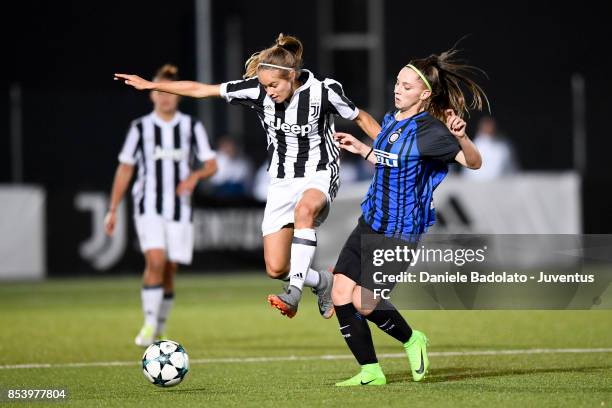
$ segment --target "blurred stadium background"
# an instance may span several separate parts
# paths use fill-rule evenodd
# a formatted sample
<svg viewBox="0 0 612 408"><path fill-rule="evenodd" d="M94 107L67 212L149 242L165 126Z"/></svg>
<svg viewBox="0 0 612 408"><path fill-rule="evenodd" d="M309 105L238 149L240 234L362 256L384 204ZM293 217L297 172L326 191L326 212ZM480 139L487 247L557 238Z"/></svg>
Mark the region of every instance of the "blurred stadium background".
<svg viewBox="0 0 612 408"><path fill-rule="evenodd" d="M607 110L612 87L608 72L612 56L609 50L610 27L596 7L562 8L551 2L489 4L438 2L433 10L431 4L397 1L345 0L298 3L197 0L176 2L132 2L118 6L103 2L11 3L11 18L4 26L7 34L5 72L2 81L5 107L0 110L3 136L0 140L0 195L2 199L0 250L0 279L38 278L57 275L139 273L143 262L136 246L129 202L117 235L112 241L102 235L102 220L119 150L131 120L151 111L149 97L112 82L113 72L131 72L151 77L155 69L168 61L179 65L181 78L216 83L241 77L246 57L270 44L280 31L297 35L305 44L305 65L321 77L332 76L342 82L351 99L380 119L389 107L395 73L411 58L445 50L467 34L460 46L471 63L484 69L490 77L481 81L489 96L498 129L514 153L516 169L492 180L476 182L456 174L438 191L439 229L451 232L505 233L603 233L612 231L612 216L609 210L610 163L607 156L612 147ZM259 224L264 204L257 200L255 173L266 160L265 140L255 116L219 101L183 100L181 109L202 118L215 148L228 138L245 166L239 188L221 190L205 185L196 192L196 260L192 269L202 271L243 268L263 269ZM351 229L359 200L367 183L368 169L346 156L340 197L333 211L317 261L318 267L330 267L345 232ZM474 137L481 114L469 119L470 133ZM356 130L351 123L337 122L337 129Z"/></svg>

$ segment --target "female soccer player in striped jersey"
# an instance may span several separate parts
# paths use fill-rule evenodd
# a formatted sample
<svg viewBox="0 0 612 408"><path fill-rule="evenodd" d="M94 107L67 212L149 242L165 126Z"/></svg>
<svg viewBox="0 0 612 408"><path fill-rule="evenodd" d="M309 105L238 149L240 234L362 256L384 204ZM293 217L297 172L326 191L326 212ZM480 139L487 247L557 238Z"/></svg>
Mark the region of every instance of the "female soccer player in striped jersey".
<svg viewBox="0 0 612 408"><path fill-rule="evenodd" d="M167 318L174 301L173 279L177 269L177 263L190 264L194 245L193 239L192 210L189 197L199 180L212 176L216 171L215 153L211 150L203 124L194 118L178 111L179 96L153 91L150 96L154 106L153 112L134 121L128 133L119 157L119 162L112 189L110 208L105 221L106 233L113 234L116 218L115 211L123 197L137 166L137 179L133 186L134 218L137 232L146 263L141 295L144 318L144 324L135 340L135 344L147 347L157 338L163 337ZM164 65L156 74L152 82L159 84L178 79L178 69L172 65ZM191 170L191 159L195 156L204 166Z"/></svg>
<svg viewBox="0 0 612 408"><path fill-rule="evenodd" d="M315 227L319 226L326 218L339 186L339 148L333 139L335 115L354 121L374 140L381 127L370 115L356 107L345 95L341 84L332 79L318 80L310 71L301 68L303 47L297 38L280 34L274 45L255 54L247 61L245 79L213 85L187 81L152 83L134 75L116 74L115 77L140 90L150 89L199 98L222 97L230 103L252 108L258 116L267 136L270 182L262 228L266 269L271 278L288 280L289 284L284 294L268 296L268 301L284 315L292 317L296 314L304 285L311 287L317 295L320 313L325 318L330 318L334 312L331 298L332 276L329 272L318 272L310 268L316 247Z"/></svg>
<svg viewBox="0 0 612 408"><path fill-rule="evenodd" d="M362 243L368 248L394 248L397 244L414 245L434 222L435 217L432 202L432 193L448 173L447 163L456 162L467 168L476 169L481 165L481 155L466 134L466 124L462 117L468 108L481 109L486 96L482 90L468 75L475 69L455 61L456 49L413 61L400 70L394 89L395 109L384 117L381 131L371 147L347 133L337 133L335 137L343 149L361 156L375 164L375 173L369 190L362 204L362 215L340 253L334 272L333 300L342 335L361 367L360 374L335 385L341 386L386 384L386 378L377 360L367 319L402 343L407 353L414 381L421 381L428 370L427 339L423 333L412 329L392 304L374 296L373 288L378 287L361 267L361 257L371 257L369 249L362 252ZM469 89L473 97L473 103L467 107L462 86ZM406 270L396 264L395 272Z"/></svg>

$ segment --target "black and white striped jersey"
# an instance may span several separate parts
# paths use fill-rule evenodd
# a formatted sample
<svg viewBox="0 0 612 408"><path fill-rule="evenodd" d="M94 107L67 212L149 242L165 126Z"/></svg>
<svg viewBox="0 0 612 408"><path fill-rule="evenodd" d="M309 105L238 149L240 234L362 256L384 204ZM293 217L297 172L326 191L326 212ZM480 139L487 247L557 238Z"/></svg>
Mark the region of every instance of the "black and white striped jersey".
<svg viewBox="0 0 612 408"><path fill-rule="evenodd" d="M360 111L345 95L341 84L331 78L319 82L309 70L302 70L299 80L303 85L296 89L290 101L278 104L269 97L256 77L244 80L234 81L221 84L221 96L233 104L239 104L253 108L258 115L267 136L269 171L271 177L282 178L289 178L309 176L320 170L331 170L337 177L339 170L339 148L332 136L334 132L334 114L353 121Z"/></svg>
<svg viewBox="0 0 612 408"><path fill-rule="evenodd" d="M169 221L190 222L192 213L190 197L176 195L176 189L180 182L189 176L194 157L202 162L215 158L215 152L211 150L206 131L201 122L190 116L177 112L170 122L165 121L153 112L132 122L122 149L119 155L119 162L137 166L137 177L132 190L135 214L142 215L159 214Z"/></svg>

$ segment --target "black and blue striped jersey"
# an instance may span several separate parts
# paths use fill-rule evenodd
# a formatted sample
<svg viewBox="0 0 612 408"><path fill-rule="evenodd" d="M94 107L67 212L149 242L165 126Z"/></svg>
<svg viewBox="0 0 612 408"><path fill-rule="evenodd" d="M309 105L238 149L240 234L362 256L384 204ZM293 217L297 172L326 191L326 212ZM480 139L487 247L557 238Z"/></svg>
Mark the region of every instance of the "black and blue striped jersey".
<svg viewBox="0 0 612 408"><path fill-rule="evenodd" d="M374 176L368 192L361 205L365 221L375 231L399 238L412 238L425 232L435 222L435 211L433 205L433 192L448 173L448 163L453 161L460 149L459 143L442 122L425 111L403 120L397 121L393 112L386 114L381 125L382 129L374 142L373 151L377 161Z"/></svg>

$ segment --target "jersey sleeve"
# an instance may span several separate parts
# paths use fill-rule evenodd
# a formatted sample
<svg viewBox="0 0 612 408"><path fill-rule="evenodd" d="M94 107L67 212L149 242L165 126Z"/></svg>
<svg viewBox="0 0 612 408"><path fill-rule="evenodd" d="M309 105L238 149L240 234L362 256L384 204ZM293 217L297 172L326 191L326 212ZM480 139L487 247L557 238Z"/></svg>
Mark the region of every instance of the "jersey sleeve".
<svg viewBox="0 0 612 408"><path fill-rule="evenodd" d="M141 136L136 123L132 123L128 132L121 151L118 157L119 162L124 164L133 165L136 163L136 157L139 143Z"/></svg>
<svg viewBox="0 0 612 408"><path fill-rule="evenodd" d="M342 85L338 82L332 79L326 78L323 83L328 90L328 95L329 107L331 112L349 120L353 120L359 115L359 110L352 101L348 99L344 93Z"/></svg>
<svg viewBox="0 0 612 408"><path fill-rule="evenodd" d="M446 163L450 163L454 161L454 159L461 149L458 142L454 136L443 126L437 126L432 129L428 129L419 139L419 149L421 156L441 161Z"/></svg>
<svg viewBox="0 0 612 408"><path fill-rule="evenodd" d="M231 82L222 83L220 89L220 96L230 103L239 103L242 101L252 101L250 102L258 101L260 98L261 91L259 82L257 78L253 77L245 80L229 81Z"/></svg>
<svg viewBox="0 0 612 408"><path fill-rule="evenodd" d="M203 125L200 121L195 121L193 127L194 147L195 151L194 152L196 156L199 161L204 162L212 159L216 157L216 153L211 149L207 133Z"/></svg>

